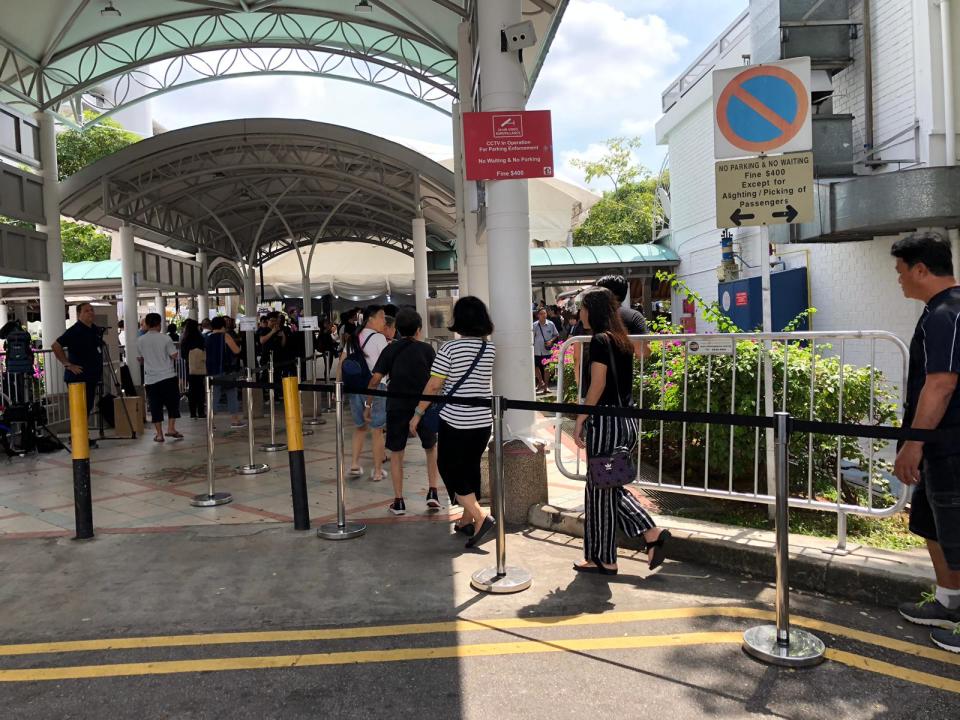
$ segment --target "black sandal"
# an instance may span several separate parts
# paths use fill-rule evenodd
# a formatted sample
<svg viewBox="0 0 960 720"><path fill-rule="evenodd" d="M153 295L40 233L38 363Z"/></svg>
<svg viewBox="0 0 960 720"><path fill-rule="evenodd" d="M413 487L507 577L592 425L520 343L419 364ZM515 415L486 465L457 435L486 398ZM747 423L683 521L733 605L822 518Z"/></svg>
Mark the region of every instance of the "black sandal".
<svg viewBox="0 0 960 720"><path fill-rule="evenodd" d="M573 569L578 572L605 575L618 575L618 568L608 568L598 563L591 565L585 565L583 566L574 564Z"/></svg>
<svg viewBox="0 0 960 720"><path fill-rule="evenodd" d="M646 551L649 559L648 569L652 571L658 568L665 561L665 553L663 549L665 545L666 541L670 539L672 535L668 529L664 529L659 535L656 541L647 543ZM654 549L660 549L655 553L650 552Z"/></svg>
<svg viewBox="0 0 960 720"><path fill-rule="evenodd" d="M480 526L475 532L467 541L465 545L466 548L472 548L479 544L489 532L497 523L491 515L487 515Z"/></svg>

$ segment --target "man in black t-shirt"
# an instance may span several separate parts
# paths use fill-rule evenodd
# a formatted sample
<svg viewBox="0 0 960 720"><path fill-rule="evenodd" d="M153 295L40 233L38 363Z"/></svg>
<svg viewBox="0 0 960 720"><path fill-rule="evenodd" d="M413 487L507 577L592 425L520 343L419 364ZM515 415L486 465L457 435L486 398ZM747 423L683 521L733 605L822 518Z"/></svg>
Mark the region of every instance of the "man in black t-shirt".
<svg viewBox="0 0 960 720"><path fill-rule="evenodd" d="M372 390L378 388L384 377L389 376L389 390L393 392L418 394L422 391L430 377L430 372L435 354L431 346L419 340L422 327L422 318L414 310L404 309L397 314L395 325L399 339L387 346L381 353L376 363L368 387ZM386 431L385 446L390 451L391 473L395 498L388 510L395 515L405 515L405 505L403 495L403 458L409 434L409 426L419 399L387 398L386 409ZM426 498L427 508L432 511L440 510L440 504L437 492L438 475L436 443L436 434L427 430L422 422L418 426L417 433L427 456L428 492ZM372 412L369 406L365 411L368 423Z"/></svg>
<svg viewBox="0 0 960 720"><path fill-rule="evenodd" d="M95 314L91 303L82 303L77 306L77 322L65 331L52 345L52 352L64 366L64 380L67 384L81 382L86 383L86 402L88 415L93 408L97 386L101 379L103 371L102 348L103 329L97 327L94 323Z"/></svg>
<svg viewBox="0 0 960 720"><path fill-rule="evenodd" d="M920 233L897 241L892 249L900 284L905 297L924 301L925 306L911 343L906 402L903 426L918 429L960 428L960 332L960 288L954 278L950 244L935 233ZM910 531L924 538L934 567L937 583L934 598L900 604L899 611L905 618L917 624L934 627L930 638L941 648L960 653L960 633L953 632L960 624L960 441L944 442L905 441L900 444L893 472L904 483L916 486L911 502Z"/></svg>

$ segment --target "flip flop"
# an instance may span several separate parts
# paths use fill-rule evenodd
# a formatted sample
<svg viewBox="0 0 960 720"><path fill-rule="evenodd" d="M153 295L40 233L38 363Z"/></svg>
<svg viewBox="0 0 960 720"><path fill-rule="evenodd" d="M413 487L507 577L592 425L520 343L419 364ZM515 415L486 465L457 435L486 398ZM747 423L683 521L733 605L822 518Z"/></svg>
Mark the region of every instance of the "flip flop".
<svg viewBox="0 0 960 720"><path fill-rule="evenodd" d="M165 442L165 437L155 436L153 439L154 442L161 443Z"/></svg>
<svg viewBox="0 0 960 720"><path fill-rule="evenodd" d="M587 566L575 565L572 566L574 570L581 573L607 575L618 575L618 569L607 568L599 564Z"/></svg>
<svg viewBox="0 0 960 720"><path fill-rule="evenodd" d="M180 440L184 437L182 433L178 432L169 432L168 431L167 436Z"/></svg>
<svg viewBox="0 0 960 720"><path fill-rule="evenodd" d="M356 468L350 468L347 474L350 477L361 477L363 474L363 467L358 467Z"/></svg>

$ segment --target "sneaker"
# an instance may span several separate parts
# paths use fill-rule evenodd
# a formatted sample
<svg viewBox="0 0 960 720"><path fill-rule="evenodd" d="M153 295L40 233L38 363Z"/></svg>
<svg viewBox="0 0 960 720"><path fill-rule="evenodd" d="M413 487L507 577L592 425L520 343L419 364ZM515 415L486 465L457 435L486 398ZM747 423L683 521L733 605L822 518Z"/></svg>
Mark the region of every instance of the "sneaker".
<svg viewBox="0 0 960 720"><path fill-rule="evenodd" d="M437 491L435 488L429 488L426 498L426 504L428 509L433 510L438 510L441 508L441 504L438 498Z"/></svg>
<svg viewBox="0 0 960 720"><path fill-rule="evenodd" d="M403 498L396 498L391 504L388 509L392 514L397 515L405 515L406 510L405 503Z"/></svg>
<svg viewBox="0 0 960 720"><path fill-rule="evenodd" d="M955 653L960 653L960 623L953 630L941 629L939 628L932 631L930 636L933 643L943 649Z"/></svg>
<svg viewBox="0 0 960 720"><path fill-rule="evenodd" d="M898 609L901 615L910 622L920 625L935 627L951 631L955 629L960 621L960 609L950 610L936 600L935 592L922 593L921 600L915 603L902 603Z"/></svg>
<svg viewBox="0 0 960 720"><path fill-rule="evenodd" d="M232 429L239 429L247 427L247 423L242 421L238 422L231 422L230 427Z"/></svg>

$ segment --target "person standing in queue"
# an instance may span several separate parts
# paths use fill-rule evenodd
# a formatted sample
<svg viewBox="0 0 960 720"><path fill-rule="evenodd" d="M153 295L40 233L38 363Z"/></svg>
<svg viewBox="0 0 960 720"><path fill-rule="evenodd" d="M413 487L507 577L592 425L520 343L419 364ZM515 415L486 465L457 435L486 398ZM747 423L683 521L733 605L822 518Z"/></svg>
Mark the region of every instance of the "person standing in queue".
<svg viewBox="0 0 960 720"><path fill-rule="evenodd" d="M52 352L64 367L64 381L68 384L81 382L86 384L86 403L88 416L93 408L98 385L103 374L102 343L103 329L94 324L95 315L93 306L89 303L80 303L76 308L77 321L60 336L52 345Z"/></svg>
<svg viewBox="0 0 960 720"><path fill-rule="evenodd" d="M537 319L532 325L536 384L536 392L541 393L549 392L549 371L545 364L550 358L553 347L559 336L556 326L548 320L548 311L542 307L537 314Z"/></svg>
<svg viewBox="0 0 960 720"><path fill-rule="evenodd" d="M375 366L368 388L376 389L385 377L389 377L389 386L392 392L418 394L428 381L435 354L431 346L419 339L423 320L417 312L404 308L395 318L395 325L400 338L385 348ZM403 515L406 511L403 489L403 463L410 427L418 400L391 397L386 399L386 428L385 447L390 451L391 477L394 489L394 500L388 508L393 515ZM435 433L420 424L416 431L426 455L428 487L426 503L428 511L438 511L441 506L438 496L437 438ZM370 423L372 410L367 409L365 419Z"/></svg>
<svg viewBox="0 0 960 720"><path fill-rule="evenodd" d="M147 333L138 339L137 348L140 360L143 364L144 382L152 421L155 427L154 442L165 442L163 426L165 408L169 420L166 435L179 440L184 436L176 430L176 421L180 416L180 396L176 366L174 364L180 356L169 332L162 333L162 317L157 313L148 313L145 318Z"/></svg>
<svg viewBox="0 0 960 720"><path fill-rule="evenodd" d="M470 535L465 547L471 548L479 544L495 526L495 520L480 506L481 478L480 460L487 448L492 428L492 412L490 408L444 403L439 413L438 450L438 469L447 491L465 510L455 529ZM431 369L431 376L422 391L423 395L453 395L463 397L491 398L496 348L488 338L494 330L486 305L478 297L466 296L459 299L453 308L453 322L449 330L461 336L444 344L437 353ZM420 401L409 424L410 433L417 433L423 416L431 401Z"/></svg>
<svg viewBox="0 0 960 720"><path fill-rule="evenodd" d="M214 377L234 372L239 368L240 346L226 331L226 321L221 315L211 319L211 332L207 337L205 342L207 375ZM240 414L242 404L235 388L213 387L214 410L229 412L232 417L230 428L237 429L247 427Z"/></svg>
<svg viewBox="0 0 960 720"><path fill-rule="evenodd" d="M185 358L187 365L187 377L188 385L187 390L190 418L204 418L206 414L204 391L204 380L206 373L205 348L205 339L201 331L199 323L192 319L187 319L184 324L180 347L181 356Z"/></svg>
<svg viewBox="0 0 960 720"><path fill-rule="evenodd" d="M960 428L960 332L960 287L955 281L950 243L936 233L920 233L900 239L892 247L899 283L906 298L924 301L925 305L910 345L906 401L902 426L918 429ZM960 443L953 441L924 442L911 440L900 443L893 471L901 482L915 486L911 501L909 527L912 533L925 539L936 578L936 590L915 603L907 602L899 606L899 613L912 623L933 628L930 640L943 649L960 654Z"/></svg>
<svg viewBox="0 0 960 720"><path fill-rule="evenodd" d="M664 545L671 536L669 531L656 526L652 518L633 495L623 487L599 487L592 483L589 472L585 488L584 561L573 566L576 571L612 575L617 574L616 524L630 537L643 537L651 571L664 562ZM580 320L584 328L591 336L583 406L629 406L632 402L633 348L617 309L616 298L606 288L593 288L585 292L581 300ZM586 449L588 459L611 455L621 448L633 449L637 442L638 426L636 419L608 416L590 416L582 414L577 417L574 439L577 447Z"/></svg>

